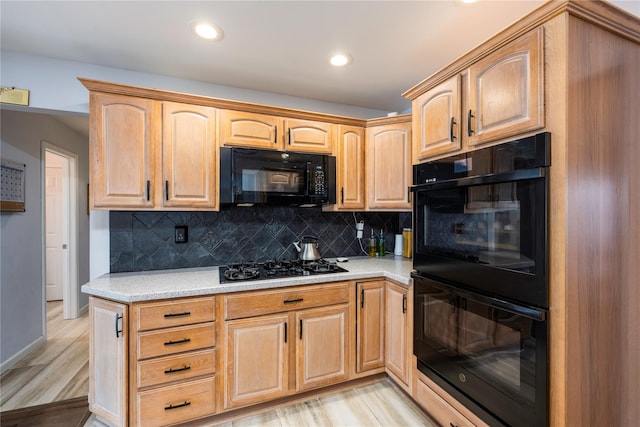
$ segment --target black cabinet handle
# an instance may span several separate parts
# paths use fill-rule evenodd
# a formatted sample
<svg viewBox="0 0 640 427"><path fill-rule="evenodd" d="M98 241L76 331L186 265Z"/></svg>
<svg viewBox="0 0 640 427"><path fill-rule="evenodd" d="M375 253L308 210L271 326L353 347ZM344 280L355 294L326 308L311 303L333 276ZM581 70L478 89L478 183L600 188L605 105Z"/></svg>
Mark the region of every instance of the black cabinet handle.
<svg viewBox="0 0 640 427"><path fill-rule="evenodd" d="M186 402L177 405L173 405L171 404L163 409L165 409L165 411L170 410L177 409L182 407L186 407L191 405L191 402L187 401L184 401Z"/></svg>
<svg viewBox="0 0 640 427"><path fill-rule="evenodd" d="M288 330L287 326L288 326L286 321L284 324L284 343L287 343L287 338L288 334L287 330Z"/></svg>
<svg viewBox="0 0 640 427"><path fill-rule="evenodd" d="M364 306L364 297L365 299L364 294L365 296L364 292L364 289L361 289L361 308L365 307Z"/></svg>
<svg viewBox="0 0 640 427"><path fill-rule="evenodd" d="M458 426L452 423L450 423L450 427L458 427Z"/></svg>
<svg viewBox="0 0 640 427"><path fill-rule="evenodd" d="M149 201L150 199L150 180L147 180L146 183L146 200Z"/></svg>
<svg viewBox="0 0 640 427"><path fill-rule="evenodd" d="M289 304L301 302L303 301L303 298L298 298L294 299L288 299L283 301L284 304Z"/></svg>
<svg viewBox="0 0 640 427"><path fill-rule="evenodd" d="M191 313L188 311L184 311L186 312L174 313L170 313L164 314L164 317L167 318L180 317L185 316L189 316Z"/></svg>
<svg viewBox="0 0 640 427"><path fill-rule="evenodd" d="M168 202L169 198L169 183L167 179L165 182L165 198Z"/></svg>
<svg viewBox="0 0 640 427"><path fill-rule="evenodd" d="M402 312L403 314L406 313L407 305L407 296L405 295L403 295L402 306Z"/></svg>
<svg viewBox="0 0 640 427"><path fill-rule="evenodd" d="M274 143L275 144L277 144L278 127L276 126L275 128Z"/></svg>
<svg viewBox="0 0 640 427"><path fill-rule="evenodd" d="M468 112L468 125L467 123L468 136L471 137L474 132L472 129L472 118L476 117L472 114L472 112L471 108Z"/></svg>
<svg viewBox="0 0 640 427"><path fill-rule="evenodd" d="M456 125L455 118L453 117L451 118L450 127L450 141L453 142L456 138L454 134L454 126Z"/></svg>
<svg viewBox="0 0 640 427"><path fill-rule="evenodd" d="M165 346L176 345L189 343L191 341L190 338L184 338L184 339L176 341L169 341L164 343Z"/></svg>
<svg viewBox="0 0 640 427"><path fill-rule="evenodd" d="M119 329L118 322L124 317L117 313L116 312L115 319L115 327L116 337L119 338L122 333L122 329Z"/></svg>
<svg viewBox="0 0 640 427"><path fill-rule="evenodd" d="M192 368L186 364L184 367L175 369L171 368L167 370L164 371L165 374L169 374L176 373L189 370Z"/></svg>
<svg viewBox="0 0 640 427"><path fill-rule="evenodd" d="M344 204L344 187L342 187L341 190L341 203Z"/></svg>
<svg viewBox="0 0 640 427"><path fill-rule="evenodd" d="M289 127L288 132L288 145L291 145L291 130Z"/></svg>
<svg viewBox="0 0 640 427"><path fill-rule="evenodd" d="M302 339L303 335L303 321L304 320L300 319L299 324L299 338Z"/></svg>

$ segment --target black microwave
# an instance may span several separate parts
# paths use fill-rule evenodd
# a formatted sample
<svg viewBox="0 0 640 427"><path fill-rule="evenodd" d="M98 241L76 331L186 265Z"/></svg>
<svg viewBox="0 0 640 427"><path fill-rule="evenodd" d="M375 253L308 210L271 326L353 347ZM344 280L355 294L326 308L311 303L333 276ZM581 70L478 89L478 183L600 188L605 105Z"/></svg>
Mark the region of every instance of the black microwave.
<svg viewBox="0 0 640 427"><path fill-rule="evenodd" d="M303 207L317 206L324 204L335 204L336 160L334 156L305 153L286 152L235 147L231 148L223 147L220 151L220 203L247 206L258 204L291 205Z"/></svg>

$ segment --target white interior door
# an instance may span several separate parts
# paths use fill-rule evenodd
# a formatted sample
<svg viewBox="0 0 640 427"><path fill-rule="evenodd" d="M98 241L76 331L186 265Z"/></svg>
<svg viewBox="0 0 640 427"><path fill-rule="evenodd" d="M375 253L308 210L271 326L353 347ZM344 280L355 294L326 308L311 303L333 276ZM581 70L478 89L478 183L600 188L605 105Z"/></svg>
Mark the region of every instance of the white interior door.
<svg viewBox="0 0 640 427"><path fill-rule="evenodd" d="M69 278L68 263L68 222L67 218L68 178L68 159L51 152L47 151L45 160L46 170L46 205L45 210L46 224L45 253L46 257L45 262L46 270L45 279L47 301L62 300L65 283Z"/></svg>

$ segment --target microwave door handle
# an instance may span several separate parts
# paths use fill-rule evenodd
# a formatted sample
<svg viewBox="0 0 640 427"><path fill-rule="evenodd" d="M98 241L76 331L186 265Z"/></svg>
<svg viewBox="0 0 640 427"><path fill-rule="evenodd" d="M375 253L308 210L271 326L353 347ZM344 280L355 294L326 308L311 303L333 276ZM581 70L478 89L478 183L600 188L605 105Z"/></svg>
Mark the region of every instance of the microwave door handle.
<svg viewBox="0 0 640 427"><path fill-rule="evenodd" d="M309 194L310 189L311 185L311 162L307 160L306 165L306 178L305 183L306 183L304 191L305 191L305 196L308 196Z"/></svg>

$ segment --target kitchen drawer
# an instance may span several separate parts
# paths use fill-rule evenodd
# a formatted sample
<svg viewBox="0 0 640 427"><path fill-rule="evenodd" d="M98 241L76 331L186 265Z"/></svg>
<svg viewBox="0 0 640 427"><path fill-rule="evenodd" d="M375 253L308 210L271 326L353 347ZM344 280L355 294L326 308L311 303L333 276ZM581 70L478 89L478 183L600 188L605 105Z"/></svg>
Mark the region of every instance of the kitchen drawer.
<svg viewBox="0 0 640 427"><path fill-rule="evenodd" d="M475 427L475 425L424 383L418 379L416 382L416 400L427 412L433 420L443 426L470 427Z"/></svg>
<svg viewBox="0 0 640 427"><path fill-rule="evenodd" d="M215 414L215 376L207 378L137 393L138 420L137 426L161 426L174 424Z"/></svg>
<svg viewBox="0 0 640 427"><path fill-rule="evenodd" d="M345 303L349 302L349 283L345 282L341 283L295 287L278 290L256 291L239 294L232 294L224 297L225 320L250 317L293 310Z"/></svg>
<svg viewBox="0 0 640 427"><path fill-rule="evenodd" d="M214 346L216 341L215 332L215 321L203 324L165 329L159 331L145 332L138 334L137 339L137 356L138 360L146 359L151 357L160 356L200 349Z"/></svg>
<svg viewBox="0 0 640 427"><path fill-rule="evenodd" d="M175 355L139 362L137 365L138 372L137 373L138 388L147 387L180 380L185 380L204 375L209 375L215 373L215 349L201 351L191 352L179 355Z"/></svg>
<svg viewBox="0 0 640 427"><path fill-rule="evenodd" d="M186 325L205 322L211 322L215 320L215 297L208 298L196 298L182 299L174 301L147 303L136 305L136 327L138 331L142 331L170 327Z"/></svg>

